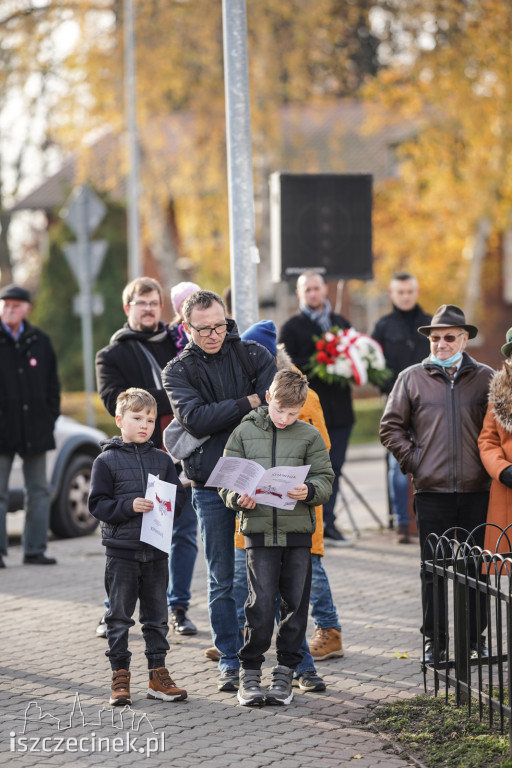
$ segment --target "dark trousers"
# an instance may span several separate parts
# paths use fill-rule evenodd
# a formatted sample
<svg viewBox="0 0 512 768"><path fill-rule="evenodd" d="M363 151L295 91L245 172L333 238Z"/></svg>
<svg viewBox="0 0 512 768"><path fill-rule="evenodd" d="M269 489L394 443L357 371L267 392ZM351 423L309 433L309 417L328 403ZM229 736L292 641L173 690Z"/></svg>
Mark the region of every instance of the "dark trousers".
<svg viewBox="0 0 512 768"><path fill-rule="evenodd" d="M333 483L331 496L323 509L323 519L324 527L330 527L334 526L335 520L335 508L339 487L340 477L352 428L352 426L347 427L329 428L328 431L331 442L331 448L329 454L333 470L335 475Z"/></svg>
<svg viewBox="0 0 512 768"><path fill-rule="evenodd" d="M169 646L167 640L168 626L167 590L169 574L168 559L164 558L145 562L114 557L107 557L105 576L105 587L109 601L109 608L105 616L105 622L107 626L107 637L109 648L105 653L109 658L112 670L129 669L131 653L128 649L128 631L135 623L132 617L135 610L137 598L139 601L139 617L145 642L145 651L149 669L165 666L165 659Z"/></svg>
<svg viewBox="0 0 512 768"><path fill-rule="evenodd" d="M430 534L441 535L448 531L447 538L465 542L474 528L486 522L489 494L485 492L481 493L422 493L415 494L414 503L418 525L422 559L431 560L434 554L428 545L424 550L425 543ZM422 630L427 638L434 639L433 574L421 570L422 586L422 597L424 616L424 625ZM438 582L439 630L441 643L445 641L446 633L444 592L441 578ZM474 644L477 640L476 595L475 590L470 590L470 641ZM483 548L485 528L483 527L474 534L469 543ZM480 599L480 628L482 632L487 627L485 600ZM469 575L474 577L475 569L470 567ZM442 554L439 549L436 557L441 558Z"/></svg>
<svg viewBox="0 0 512 768"><path fill-rule="evenodd" d="M249 595L245 604L245 624L244 645L237 654L243 669L260 669L271 643L275 618L275 594L279 592L281 597L280 618L277 631L276 643L277 663L295 669L302 659L301 647L307 627L311 576L311 560L310 549L306 547L254 547L246 550Z"/></svg>

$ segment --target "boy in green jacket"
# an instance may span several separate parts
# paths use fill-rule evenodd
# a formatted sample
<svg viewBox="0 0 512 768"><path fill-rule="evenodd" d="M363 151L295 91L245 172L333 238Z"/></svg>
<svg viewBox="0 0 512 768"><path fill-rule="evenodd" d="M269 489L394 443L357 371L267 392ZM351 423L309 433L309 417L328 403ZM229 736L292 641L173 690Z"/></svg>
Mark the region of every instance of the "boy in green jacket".
<svg viewBox="0 0 512 768"><path fill-rule="evenodd" d="M311 540L316 524L314 507L327 501L331 493L334 476L325 442L316 428L297 419L308 393L308 379L298 371L281 370L276 375L266 395L267 406L261 406L247 415L233 432L225 448L224 455L255 460L265 469L277 466L296 466L311 465L305 482L287 493L296 503L293 508L283 509L257 503L253 497L224 489L218 490L226 506L236 511L240 518L240 531L245 537L249 594L245 607L246 622L243 646L238 654L241 666L238 700L244 706L259 706L264 703L280 705L290 704L292 697L292 673L301 660L300 647L307 628L309 596L311 579ZM277 665L272 671L272 684L265 697L260 687L262 663L271 644L275 615L275 602L278 592L281 597L280 620L276 639Z"/></svg>

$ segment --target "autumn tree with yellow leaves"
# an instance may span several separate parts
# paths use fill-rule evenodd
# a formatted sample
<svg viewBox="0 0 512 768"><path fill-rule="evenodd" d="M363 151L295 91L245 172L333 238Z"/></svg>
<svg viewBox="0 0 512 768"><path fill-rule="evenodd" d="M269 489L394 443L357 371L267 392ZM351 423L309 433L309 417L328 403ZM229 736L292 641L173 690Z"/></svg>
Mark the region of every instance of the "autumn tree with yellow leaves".
<svg viewBox="0 0 512 768"><path fill-rule="evenodd" d="M374 222L378 274L383 286L393 271L402 267L413 271L421 282L424 305L434 307L442 301L461 302L472 317L478 308L479 289L485 270L485 256L501 239L511 225L512 197L512 72L511 60L512 6L508 0L392 0L382 5L378 23L382 40L387 42L388 62L363 93L363 98L376 107L372 126L382 124L383 109L394 120L401 120L410 125L411 139L397 148L398 173L377 189Z"/></svg>
<svg viewBox="0 0 512 768"><path fill-rule="evenodd" d="M397 175L375 188L374 239L377 278L383 287L394 269L409 268L420 277L425 305L435 306L442 288L450 287L450 300L474 303L487 249L494 248L509 226L511 195L511 6L507 0L286 0L246 0L256 203L266 198L268 173L279 167L282 150L279 117L282 108L329 103L356 94L374 111L373 126L382 124L382 114L409 127L411 139L396 147ZM161 212L172 209L179 251L199 265L198 280L219 287L227 282L229 270L221 0L135 0L138 122L141 146L141 208L145 243L166 250ZM125 125L123 61L123 0L61 0L33 5L27 0L5 0L0 3L0 96L38 78L47 108L45 148L56 142L68 152L80 152L84 179L92 170L101 176L101 188L118 199L127 167L122 140L95 167L84 140L106 131L121 140ZM296 171L317 171L306 150L298 147ZM59 53L59 38L75 35L73 50L64 57ZM334 152L332 171L344 170Z"/></svg>
<svg viewBox="0 0 512 768"><path fill-rule="evenodd" d="M138 128L141 148L141 207L144 241L165 248L161 212L173 205L180 251L199 265L198 280L222 287L229 278L224 92L222 34L222 5L220 0L135 0ZM247 13L252 127L256 194L260 199L268 194L268 174L279 161L279 109L288 104L326 103L355 92L366 75L376 73L376 39L370 34L368 14L373 3L363 0L289 0L277 3L272 0L247 0ZM80 30L73 50L60 65L61 82L66 84L51 115L49 130L52 139L69 152L81 151L83 177L97 171L101 176L101 187L118 197L127 165L122 142L101 161L101 169L94 169L94 155L87 153L83 139L106 130L121 138L125 128L123 0L56 0L35 14L41 24L51 6L54 17L58 10ZM10 7L19 6L6 28L11 37L28 33L27 16L21 13L22 1L11 0Z"/></svg>

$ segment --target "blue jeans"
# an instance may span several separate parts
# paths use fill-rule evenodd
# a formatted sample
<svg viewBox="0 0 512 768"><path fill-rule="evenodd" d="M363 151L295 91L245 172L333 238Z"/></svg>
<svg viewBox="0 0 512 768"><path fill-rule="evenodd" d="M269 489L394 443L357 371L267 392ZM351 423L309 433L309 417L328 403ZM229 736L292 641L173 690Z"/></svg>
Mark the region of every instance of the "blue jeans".
<svg viewBox="0 0 512 768"><path fill-rule="evenodd" d="M222 654L219 664L221 673L231 669L239 669L239 662L237 652L243 641L237 618L237 612L233 589L234 569L234 551L235 513L224 505L216 490L201 488L192 488L192 501L199 523L201 538L203 543L207 569L207 583L209 615L214 645Z"/></svg>
<svg viewBox="0 0 512 768"><path fill-rule="evenodd" d="M235 561L234 592L237 609L238 623L241 630L244 630L245 620L245 604L248 598L249 593L247 576L246 553L244 549L235 549ZM315 671L314 661L310 653L309 646L305 634L300 649L302 655L302 659L296 668L295 673L296 677L304 671ZM276 598L275 620L277 625L279 625L280 617L280 597L277 593Z"/></svg>
<svg viewBox="0 0 512 768"><path fill-rule="evenodd" d="M279 592L281 596L281 606L276 641L277 663L296 670L302 659L301 646L305 636L308 617L309 591L311 576L311 566L310 549L306 547L254 547L246 551L249 594L245 607L246 622L245 627L244 644L238 655L244 669L260 669L271 643L275 619L275 595Z"/></svg>
<svg viewBox="0 0 512 768"><path fill-rule="evenodd" d="M323 515L324 527L328 528L334 526L335 520L335 513L334 513L339 486L340 477L344 461L352 427L348 427L328 428L329 437L331 441L330 458L333 470L335 475L331 495L328 501L323 508Z"/></svg>
<svg viewBox="0 0 512 768"><path fill-rule="evenodd" d="M175 519L173 527L173 535L169 560L169 586L167 592L167 599L169 611L181 606L188 611L191 595L191 583L198 550L197 541L197 518L192 503L192 490L189 485L185 490L187 499L179 517Z"/></svg>
<svg viewBox="0 0 512 768"><path fill-rule="evenodd" d="M51 498L46 476L46 452L22 458L22 464L25 488L24 508L25 512L25 521L22 541L24 553L28 555L42 554L46 551L48 529L50 520L50 510ZM8 483L12 465L14 458L14 454L1 454L0 459L0 554L6 555L8 542L6 528L6 520L8 504Z"/></svg>
<svg viewBox="0 0 512 768"><path fill-rule="evenodd" d="M409 526L409 499L410 483L408 475L402 473L398 462L392 453L388 452L387 456L388 466L388 486L391 505L393 513L396 517L398 526L403 525Z"/></svg>
<svg viewBox="0 0 512 768"><path fill-rule="evenodd" d="M169 646L167 639L168 627L168 616L166 592L168 581L168 558L146 561L131 560L109 556L106 563L105 576L105 587L109 601L109 608L105 616L109 649L105 652L109 658L112 670L129 669L131 653L128 649L128 637L129 629L135 623L132 617L135 610L137 599L139 599L139 617L145 642L145 652L149 669L165 666L165 659Z"/></svg>
<svg viewBox="0 0 512 768"><path fill-rule="evenodd" d="M334 604L329 581L320 555L316 554L312 554L312 578L310 598L311 608L311 614L314 620L315 627L325 629L334 628L341 632L341 626L337 612L336 606Z"/></svg>

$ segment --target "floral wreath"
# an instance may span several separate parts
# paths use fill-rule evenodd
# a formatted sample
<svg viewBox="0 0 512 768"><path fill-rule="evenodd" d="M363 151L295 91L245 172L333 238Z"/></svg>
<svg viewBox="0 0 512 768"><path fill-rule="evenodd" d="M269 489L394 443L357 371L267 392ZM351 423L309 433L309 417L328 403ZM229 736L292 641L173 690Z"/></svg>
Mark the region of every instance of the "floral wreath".
<svg viewBox="0 0 512 768"><path fill-rule="evenodd" d="M310 359L309 373L331 384L337 383L345 387L351 383L359 386L370 383L380 387L391 375L391 371L387 368L382 348L378 342L370 336L357 332L354 328L342 329L334 327L320 336L313 337L315 342L315 352Z"/></svg>

